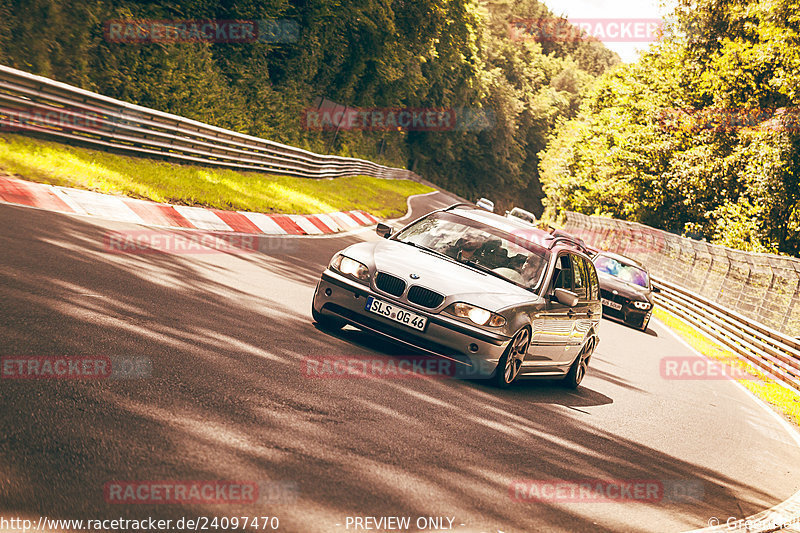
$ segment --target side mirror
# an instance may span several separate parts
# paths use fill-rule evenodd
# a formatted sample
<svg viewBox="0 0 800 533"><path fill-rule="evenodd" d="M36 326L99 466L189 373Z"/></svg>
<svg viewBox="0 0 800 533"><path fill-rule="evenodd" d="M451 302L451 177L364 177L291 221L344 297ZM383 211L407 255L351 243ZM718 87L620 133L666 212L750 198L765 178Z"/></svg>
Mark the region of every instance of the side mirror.
<svg viewBox="0 0 800 533"><path fill-rule="evenodd" d="M376 230L376 234L384 238L389 238L392 234L392 228L387 225L382 223L378 223Z"/></svg>
<svg viewBox="0 0 800 533"><path fill-rule="evenodd" d="M661 289L660 288L656 286L652 286L651 291L651 292L656 293L661 293Z"/></svg>
<svg viewBox="0 0 800 533"><path fill-rule="evenodd" d="M554 296L557 301L561 303L570 307L574 307L578 304L579 300L578 295L571 291L562 288L558 288L554 290Z"/></svg>

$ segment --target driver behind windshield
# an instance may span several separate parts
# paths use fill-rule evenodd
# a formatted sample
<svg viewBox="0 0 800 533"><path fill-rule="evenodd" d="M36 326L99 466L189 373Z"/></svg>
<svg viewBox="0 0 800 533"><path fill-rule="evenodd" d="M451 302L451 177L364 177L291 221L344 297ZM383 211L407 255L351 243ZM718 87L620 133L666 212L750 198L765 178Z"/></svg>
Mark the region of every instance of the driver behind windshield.
<svg viewBox="0 0 800 533"><path fill-rule="evenodd" d="M454 246L450 250L447 254L448 255L460 261L475 261L477 258L476 253L480 247L484 244L484 240L477 236L468 234L458 239Z"/></svg>
<svg viewBox="0 0 800 533"><path fill-rule="evenodd" d="M476 255L480 257L480 262L484 265L491 269L502 268L510 268L508 251L503 246L501 240L497 238L492 239L490 239L477 250Z"/></svg>
<svg viewBox="0 0 800 533"><path fill-rule="evenodd" d="M396 239L402 242L408 242L444 255L458 261L471 263L479 269L484 268L490 270L495 274L529 289L535 289L538 285L546 263L546 258L544 254L529 249L515 242L513 237L507 239L467 226L460 222L447 219L446 214L441 214L423 220L401 232Z"/></svg>

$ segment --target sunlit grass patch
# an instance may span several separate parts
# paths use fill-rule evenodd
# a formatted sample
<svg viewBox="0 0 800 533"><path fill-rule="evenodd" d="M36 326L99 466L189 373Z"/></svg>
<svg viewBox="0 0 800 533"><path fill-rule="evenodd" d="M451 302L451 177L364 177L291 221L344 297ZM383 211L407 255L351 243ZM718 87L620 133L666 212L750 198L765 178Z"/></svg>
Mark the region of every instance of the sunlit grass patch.
<svg viewBox="0 0 800 533"><path fill-rule="evenodd" d="M381 218L399 217L406 212L408 196L433 191L430 187L408 180L388 180L364 176L317 180L178 164L114 154L16 135L0 135L0 170L27 180L171 203L212 207L221 209L273 213L310 214L361 209Z"/></svg>

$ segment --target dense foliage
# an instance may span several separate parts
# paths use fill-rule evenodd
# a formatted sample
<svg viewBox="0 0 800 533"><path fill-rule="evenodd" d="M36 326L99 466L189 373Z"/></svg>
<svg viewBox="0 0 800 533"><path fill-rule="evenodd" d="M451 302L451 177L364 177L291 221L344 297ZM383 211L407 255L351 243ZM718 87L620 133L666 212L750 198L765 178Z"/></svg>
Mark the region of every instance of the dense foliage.
<svg viewBox="0 0 800 533"><path fill-rule="evenodd" d="M140 2L117 0L0 0L0 62L117 98L321 152L358 156L413 169L423 176L471 197L487 194L504 206L512 203L541 211L538 156L559 117L575 116L582 88L608 67L618 62L617 56L597 42L539 43L508 40L508 19L551 15L537 0L451 0L349 0L341 3L328 0L175 0L168 2ZM319 97L356 108L403 108L488 109L482 128L459 128L454 131L309 131L302 123L303 112ZM104 24L116 20L246 20L295 21L299 29L294 40L235 43L176 42L120 43L104 35Z"/></svg>
<svg viewBox="0 0 800 533"><path fill-rule="evenodd" d="M800 126L796 107L800 101L800 3L796 0L679 0L673 24L662 41L637 63L620 67L600 77L582 104L578 117L561 124L542 156L541 173L549 208L555 211L565 209L632 220L747 250L780 252L798 255L800 248Z"/></svg>

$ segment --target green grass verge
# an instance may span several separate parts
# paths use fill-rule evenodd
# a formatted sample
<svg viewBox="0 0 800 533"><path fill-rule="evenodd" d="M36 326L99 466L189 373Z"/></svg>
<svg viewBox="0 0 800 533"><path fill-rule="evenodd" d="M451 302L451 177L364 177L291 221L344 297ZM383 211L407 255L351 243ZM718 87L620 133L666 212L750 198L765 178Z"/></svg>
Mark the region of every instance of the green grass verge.
<svg viewBox="0 0 800 533"><path fill-rule="evenodd" d="M8 134L0 136L0 170L30 181L72 187L169 203L212 207L222 209L271 213L310 214L361 209L381 218L399 217L407 211L407 196L434 191L427 186L408 180L388 180L363 176L317 180L178 164L118 155L21 136Z"/></svg>
<svg viewBox="0 0 800 533"><path fill-rule="evenodd" d="M736 367L737 372L743 370L757 379L737 379L737 381L784 416L787 420L795 425L800 427L800 394L784 387L776 383L763 373L742 362L740 358L733 352L717 343L699 331L682 319L661 308L656 307L653 313L659 320L674 331L696 350L707 357L729 366Z"/></svg>

